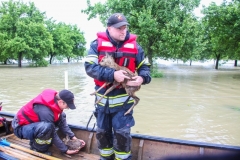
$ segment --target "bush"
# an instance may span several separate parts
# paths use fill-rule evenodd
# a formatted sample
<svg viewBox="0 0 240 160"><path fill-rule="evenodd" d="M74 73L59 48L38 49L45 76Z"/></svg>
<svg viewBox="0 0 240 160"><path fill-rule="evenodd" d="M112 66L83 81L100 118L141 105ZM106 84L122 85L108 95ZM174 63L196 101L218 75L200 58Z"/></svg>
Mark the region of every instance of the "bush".
<svg viewBox="0 0 240 160"><path fill-rule="evenodd" d="M35 67L47 67L49 63L47 63L49 62L44 59L40 59L42 60L38 60L30 64L30 66Z"/></svg>
<svg viewBox="0 0 240 160"><path fill-rule="evenodd" d="M163 77L163 73L161 71L160 73L158 67L157 63L154 63L151 71L151 77L154 78L159 78Z"/></svg>

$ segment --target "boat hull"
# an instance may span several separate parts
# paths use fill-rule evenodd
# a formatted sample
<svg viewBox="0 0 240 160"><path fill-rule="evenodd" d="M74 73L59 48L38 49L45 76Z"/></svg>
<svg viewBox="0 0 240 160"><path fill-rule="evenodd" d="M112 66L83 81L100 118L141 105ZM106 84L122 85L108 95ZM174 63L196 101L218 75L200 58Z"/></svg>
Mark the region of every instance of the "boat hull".
<svg viewBox="0 0 240 160"><path fill-rule="evenodd" d="M177 158L189 159L190 158L197 158L212 157L213 159L219 156L229 156L238 155L240 152L240 146L235 146L216 144L199 142L182 140L177 139L165 138L161 137L144 135L140 134L132 134L132 160L156 160L172 158L172 159ZM94 131L90 131L86 130L86 127L75 125L68 124L69 126L75 134L75 136L82 139L86 142L86 146L80 152L85 155L85 160L87 155L92 155L91 160L95 159L99 159L99 152L97 147L96 132ZM64 159L63 155L53 146L50 151L53 151L53 155L62 159ZM14 115L6 112L0 112L0 116L5 117L10 120L8 121L10 122ZM5 127L1 127L1 132L4 132ZM59 133L60 137L62 138L65 136ZM74 159L74 156L71 157ZM76 158L79 159L79 157Z"/></svg>

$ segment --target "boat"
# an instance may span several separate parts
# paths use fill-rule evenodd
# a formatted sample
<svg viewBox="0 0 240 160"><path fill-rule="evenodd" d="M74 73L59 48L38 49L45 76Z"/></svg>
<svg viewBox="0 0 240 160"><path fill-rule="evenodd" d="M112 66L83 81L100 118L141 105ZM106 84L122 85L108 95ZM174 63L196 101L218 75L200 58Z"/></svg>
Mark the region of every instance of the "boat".
<svg viewBox="0 0 240 160"><path fill-rule="evenodd" d="M178 159L186 159L197 158L201 157L204 159L211 157L215 160L219 159L219 157L226 157L227 160L238 158L240 159L240 146L235 146L218 144L199 142L184 140L160 137L147 135L137 134L132 134L132 146L131 150L132 156L132 160L167 160L170 158L171 160ZM0 118L1 116L0 125L0 133L1 141L4 140L8 141L13 147L10 144L10 147L0 147L0 157L4 157L9 156L14 158L13 152L18 158L25 155L31 157L30 159L61 159L65 160L69 159L76 160L100 160L99 152L97 146L96 134L95 130L90 131L84 126L73 125L69 124L69 126L78 138L82 139L86 142L86 146L81 149L79 153L71 156L61 154L59 150L53 145L50 149L52 156L45 157L44 154L37 156L30 152L29 141L27 140L17 138L12 132L11 127L11 121L15 114L0 111ZM64 135L59 134L62 139ZM28 153L25 153L24 149L26 149ZM5 159L10 159L9 157ZM21 152L18 148L20 148Z"/></svg>

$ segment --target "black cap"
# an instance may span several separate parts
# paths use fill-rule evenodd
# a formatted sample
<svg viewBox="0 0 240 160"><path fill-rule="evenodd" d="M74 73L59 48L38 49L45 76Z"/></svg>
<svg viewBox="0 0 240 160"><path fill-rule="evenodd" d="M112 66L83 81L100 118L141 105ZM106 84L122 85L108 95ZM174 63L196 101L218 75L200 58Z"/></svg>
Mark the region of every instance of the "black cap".
<svg viewBox="0 0 240 160"><path fill-rule="evenodd" d="M127 20L123 14L119 13L115 13L108 18L107 26L110 27L110 26L113 27L118 28L125 25L129 25L129 22L128 24Z"/></svg>
<svg viewBox="0 0 240 160"><path fill-rule="evenodd" d="M76 109L76 107L74 103L74 96L72 92L68 90L65 89L59 92L59 96L63 101L67 103L67 106L71 109Z"/></svg>

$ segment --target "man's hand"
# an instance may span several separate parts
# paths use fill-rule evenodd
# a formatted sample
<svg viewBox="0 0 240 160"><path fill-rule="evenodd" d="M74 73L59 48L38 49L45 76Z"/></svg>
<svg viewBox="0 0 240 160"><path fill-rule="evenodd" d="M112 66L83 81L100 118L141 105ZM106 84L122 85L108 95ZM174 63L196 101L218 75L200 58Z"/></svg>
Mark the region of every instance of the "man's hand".
<svg viewBox="0 0 240 160"><path fill-rule="evenodd" d="M143 82L143 78L140 76L135 76L131 78L134 80L129 80L126 85L131 86L140 86Z"/></svg>
<svg viewBox="0 0 240 160"><path fill-rule="evenodd" d="M80 139L79 139L82 144L81 143L81 148L79 150L84 147L86 143L82 140Z"/></svg>
<svg viewBox="0 0 240 160"><path fill-rule="evenodd" d="M114 79L118 82L123 82L125 78L127 79L131 79L127 76L123 74L125 73L126 75L127 72L123 70L117 70L119 71L115 71L114 74Z"/></svg>
<svg viewBox="0 0 240 160"><path fill-rule="evenodd" d="M66 153L67 154L72 155L70 154L75 154L79 152L79 150L70 150L68 149Z"/></svg>
<svg viewBox="0 0 240 160"><path fill-rule="evenodd" d="M84 141L80 139L79 139L81 143L81 148L79 150L84 147L86 143ZM74 137L71 138L71 140L74 140L78 139L78 138L74 136Z"/></svg>
<svg viewBox="0 0 240 160"><path fill-rule="evenodd" d="M75 136L70 139L72 140L76 140L77 138Z"/></svg>

